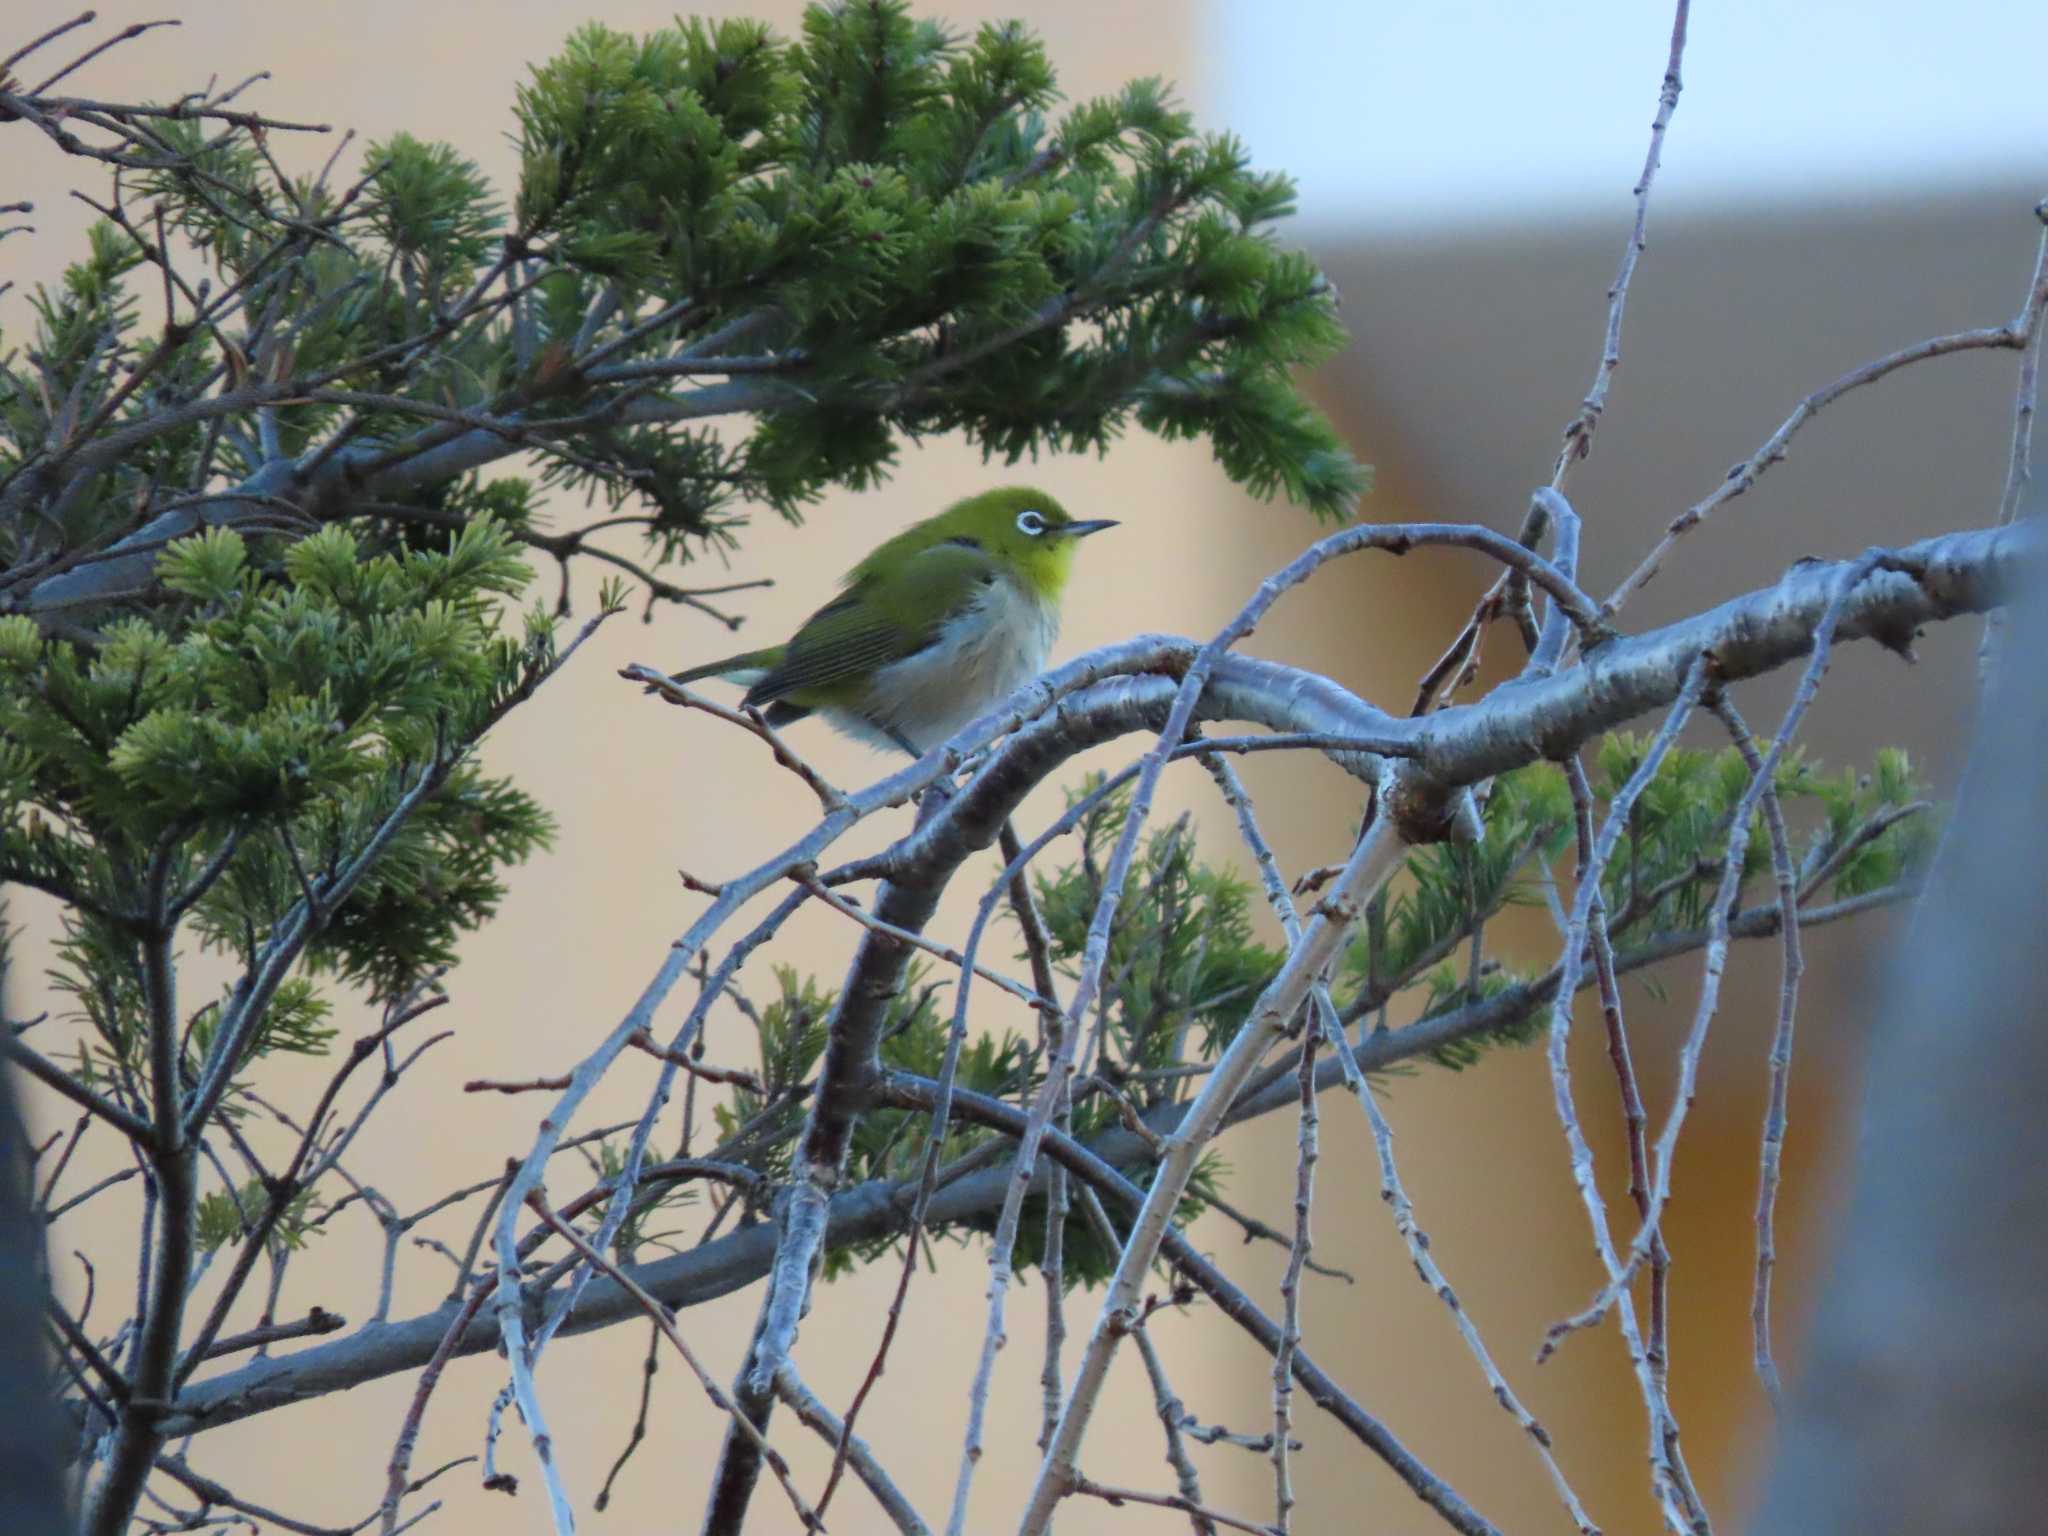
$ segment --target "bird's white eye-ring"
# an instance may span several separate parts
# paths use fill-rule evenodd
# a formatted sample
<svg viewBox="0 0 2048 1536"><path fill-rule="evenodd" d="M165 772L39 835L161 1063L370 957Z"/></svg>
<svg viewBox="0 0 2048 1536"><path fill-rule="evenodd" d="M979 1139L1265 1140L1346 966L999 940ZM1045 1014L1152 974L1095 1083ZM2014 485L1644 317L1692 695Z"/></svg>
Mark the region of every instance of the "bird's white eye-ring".
<svg viewBox="0 0 2048 1536"><path fill-rule="evenodd" d="M1034 510L1025 510L1019 514L1016 520L1016 528L1028 537L1036 537L1044 533L1048 525L1042 514Z"/></svg>

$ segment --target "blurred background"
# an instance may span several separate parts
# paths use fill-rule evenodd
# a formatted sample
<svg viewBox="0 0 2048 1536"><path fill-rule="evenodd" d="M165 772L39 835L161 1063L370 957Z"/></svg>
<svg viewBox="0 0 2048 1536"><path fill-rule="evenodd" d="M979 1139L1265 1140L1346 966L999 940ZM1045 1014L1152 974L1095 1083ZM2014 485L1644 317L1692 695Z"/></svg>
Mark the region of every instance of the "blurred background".
<svg viewBox="0 0 2048 1536"><path fill-rule="evenodd" d="M1631 2L1397 6L1365 0L951 0L928 9L964 27L1020 12L1043 36L1071 99L1154 74L1302 185L1296 231L1340 287L1354 345L1313 387L1379 478L1365 517L1474 519L1512 532L1592 374L1668 47L1669 7ZM2048 183L2048 15L2025 3L1721 3L1697 14L1610 407L1571 491L1586 524L1585 585L1603 592L1809 392L1863 361L1928 335L2005 321L2019 303ZM674 877L738 871L807 826L814 802L735 731L649 702L613 673L630 660L673 667L731 647L721 629L671 609L649 627L620 618L488 750L556 810L558 845L519 874L500 920L471 944L440 1019L458 1032L410 1077L354 1171L410 1209L527 1145L540 1103L462 1095L464 1079L557 1073L618 1018L701 904ZM1385 1085L1407 1183L1440 1261L1595 1517L1610 1530L1651 1529L1640 1402L1611 1329L1530 1364L1545 1324L1584 1305L1598 1281L1538 1052L1500 1050L1460 1076L1431 1068ZM79 88L109 99L153 97L269 69L253 101L279 114L449 141L510 186L510 99L525 70L586 18L637 31L668 24L673 0L209 3L93 65ZM1977 353L1914 369L1843 402L1802 434L1794 457L1698 535L1628 612L1638 630L1766 582L1801 555L1839 556L1992 518L2011 427L2013 358ZM1304 1319L1317 1360L1492 1520L1519 1533L1570 1529L1532 1449L1492 1400L1439 1303L1416 1280L1384 1209L1362 1117L1333 1098L1324 1115L1315 1256L1356 1278L1312 1282ZM1740 1531L1769 1431L1748 1358L1752 1217L1776 949L1740 951L1677 1169L1672 1384L1689 1459L1723 1530ZM1195 447L1132 437L1101 461L1047 460L1028 472L1079 514L1126 521L1081 561L1058 656L1150 629L1205 636L1318 531L1303 512L1251 502ZM1815 1306L1833 1184L1854 1127L1867 965L1892 930L1878 918L1812 935L1780 1223L1779 1333L1790 1375ZM1426 555L1337 566L1283 606L1250 644L1401 710L1490 574L1470 559ZM190 1459L248 1497L338 1525L375 1503L410 1377L204 1435ZM944 1506L983 1314L984 1249L943 1245L862 1431L926 1509ZM827 500L800 529L763 515L730 560L736 580L772 573L774 589L745 595L745 644L784 635L873 542L996 475L957 443L910 449L886 491ZM1949 787L1968 717L1974 625L1929 635L1916 668L1864 646L1840 654L1807 735L1838 766L1900 742ZM540 1376L570 1484L586 1505L632 1426L646 1339L637 1325L556 1345ZM721 1425L676 1365L663 1361L651 1436L590 1530L695 1524ZM1359 1524L1388 1533L1439 1529L1395 1479L1298 1397L1300 1530ZM1043 1301L1033 1277L1012 1295L975 1526L1004 1528L1033 1470ZM1199 1307L1154 1323L1191 1412L1254 1433L1269 1419L1268 1360ZM17 128L0 200L34 199L37 233L5 244L0 320L19 330L21 293L73 255L87 211L66 196L80 169ZM1317 765L1255 759L1246 769L1289 874L1343 854L1358 810L1355 786ZM799 1345L811 1384L842 1406L861 1377L894 1262L824 1288ZM1170 1487L1149 1394L1128 1358L1084 1460L1121 1483ZM365 1316L377 1291L372 1221L340 1222L283 1303ZM1293 1179L1293 1123L1275 1115L1224 1140L1237 1204L1285 1226ZM1661 1116L1694 978L1683 964L1629 993L1651 1115ZM435 1397L416 1467L476 1450L500 1368L489 1358L459 1362ZM442 1532L546 1529L538 1483L505 1505L461 1472L443 1482ZM1624 1163L1598 1041L1582 1029L1577 1074L1611 1207L1624 1203ZM1262 1519L1272 1497L1264 1461L1224 1446L1202 1455L1210 1502ZM1193 1235L1270 1308L1284 1254L1210 1217ZM734 1369L759 1297L751 1290L681 1318L716 1372ZM835 980L858 932L829 912L794 924L782 960ZM1195 813L1210 857L1238 857L1207 776L1188 770L1162 808ZM39 1011L48 913L23 903L14 1013ZM835 782L866 782L888 763L813 727L800 742ZM423 1253L402 1258L394 1316L434 1306L446 1277ZM624 1062L587 1125L636 1112L647 1074ZM73 11L32 0L8 11L0 53ZM106 1201L80 1247L118 1254L134 1215ZM973 865L935 931L956 938L988 869ZM1532 963L1555 943L1541 912L1503 942ZM1760 731L1775 723L1789 679L1740 697ZM797 24L798 0L703 7ZM813 1489L823 1460L799 1431L778 1433ZM835 1511L835 1529L877 1528L857 1491ZM285 1101L325 1077L278 1062ZM764 1531L791 1517L765 1487L754 1509ZM115 0L102 27L163 13ZM31 1129L44 1135L61 1116L31 1096ZM1027 834L1058 808L1048 792L1022 818ZM1095 1530L1112 1517L1077 1507L1065 1524ZM1186 1522L1119 1511L1133 1530ZM1082 1335L1095 1300L1077 1294L1069 1310Z"/></svg>

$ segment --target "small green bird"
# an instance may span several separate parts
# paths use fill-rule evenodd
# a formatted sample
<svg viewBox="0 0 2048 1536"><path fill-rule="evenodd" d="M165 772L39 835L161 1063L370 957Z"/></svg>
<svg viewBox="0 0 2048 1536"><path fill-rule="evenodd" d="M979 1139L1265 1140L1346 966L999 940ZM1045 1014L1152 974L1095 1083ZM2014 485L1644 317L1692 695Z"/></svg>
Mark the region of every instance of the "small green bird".
<svg viewBox="0 0 2048 1536"><path fill-rule="evenodd" d="M817 712L844 732L877 745L895 745L915 756L936 745L1040 672L1056 635L1061 600L1079 538L1116 525L1112 520L1076 520L1051 497L1034 488L1008 486L965 499L881 544L846 575L842 594L813 614L787 643L739 654L674 674L678 684L711 677L749 686L743 702L778 727Z"/></svg>

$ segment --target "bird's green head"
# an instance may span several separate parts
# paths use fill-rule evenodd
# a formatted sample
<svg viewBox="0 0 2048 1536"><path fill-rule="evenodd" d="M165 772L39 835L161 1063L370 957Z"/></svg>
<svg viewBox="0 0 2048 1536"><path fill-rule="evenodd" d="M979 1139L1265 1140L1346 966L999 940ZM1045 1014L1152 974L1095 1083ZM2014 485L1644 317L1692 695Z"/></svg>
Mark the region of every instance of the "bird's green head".
<svg viewBox="0 0 2048 1536"><path fill-rule="evenodd" d="M1077 520L1051 496L1034 488L1017 486L991 490L960 501L931 521L935 540L973 541L1043 601L1057 602L1067 581L1076 547L1083 537L1116 525L1113 520Z"/></svg>

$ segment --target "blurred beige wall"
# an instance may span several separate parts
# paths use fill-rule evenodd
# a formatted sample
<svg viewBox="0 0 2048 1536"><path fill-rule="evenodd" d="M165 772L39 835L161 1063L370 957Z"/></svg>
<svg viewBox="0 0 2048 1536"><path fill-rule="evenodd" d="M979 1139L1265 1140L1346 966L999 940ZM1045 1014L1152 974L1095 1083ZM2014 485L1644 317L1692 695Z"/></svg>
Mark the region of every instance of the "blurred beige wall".
<svg viewBox="0 0 2048 1536"><path fill-rule="evenodd" d="M464 1079L557 1073L618 1018L702 903L677 884L677 865L710 879L748 866L808 824L814 803L738 734L648 701L613 674L629 660L674 666L729 645L709 622L668 611L650 628L622 616L492 742L487 756L557 810L558 848L519 874L501 919L470 945L436 1024L456 1030L401 1087L352 1169L409 1210L457 1181L486 1177L530 1140L540 1101L462 1095ZM1442 1261L1511 1377L1555 1435L1564 1467L1609 1530L1650 1529L1640 1408L1612 1332L1577 1341L1539 1372L1528 1363L1544 1324L1583 1305L1597 1280L1538 1054L1513 1051L1458 1077L1432 1070L1385 1085L1408 1184ZM269 68L254 102L383 136L399 129L447 139L506 179L510 96L524 69L585 17L638 31L668 22L671 4L269 4L215 0L92 67L89 87L103 97L147 96ZM1354 1271L1357 1284L1315 1281L1305 1306L1312 1351L1421 1456L1507 1530L1567 1530L1538 1461L1487 1392L1439 1304L1416 1281L1384 1211L1361 1116L1330 1098L1316 1220L1319 1259ZM1056 459L1021 471L1083 513L1125 520L1081 561L1059 655L1155 628L1203 636L1318 530L1297 510L1250 504L1199 449L1133 437L1102 461ZM1760 981L1731 999L1730 1025L1749 1061L1695 1111L1669 1231L1677 1253L1675 1389L1692 1462L1716 1510L1740 1483L1758 1402L1746 1365L1750 1202L1762 1083L1756 1036L1769 988ZM1318 668L1399 709L1486 574L1448 556L1336 568L1274 615L1249 648ZM376 1502L409 1377L202 1436L191 1459L248 1496L322 1522L351 1521ZM948 1246L912 1291L912 1321L861 1429L928 1511L942 1510L960 1445L960 1409L981 1331L984 1249ZM731 563L736 578L773 573L775 590L745 596L746 640L784 634L868 545L997 474L955 443L910 449L891 488L868 498L832 497L799 530L763 516ZM555 1345L540 1376L562 1462L584 1509L632 1424L646 1330L630 1327ZM1075 98L1143 73L1192 78L1191 8L1174 0L1107 6L1065 0L1027 8ZM650 1438L592 1530L694 1525L721 1427L677 1364L662 1358ZM1033 1280L1014 1291L976 1506L978 1529L1005 1528L1034 1467L1042 1294ZM1381 1467L1299 1397L1301 1528L1440 1529ZM1258 1433L1270 1416L1266 1359L1200 1307L1155 1323L1182 1397L1200 1419ZM1290 873L1343 853L1357 809L1354 787L1324 766L1256 759L1246 767ZM1463 506L1341 370L1325 392L1381 475L1369 515L1518 516L1519 504ZM825 1287L799 1344L802 1368L825 1398L843 1406L861 1375L895 1265ZM7 244L8 275L29 282L55 274L83 220L64 194L74 170L17 127L0 200L33 196L41 234ZM1834 1120L1835 1085L1801 1076L1781 1229L1787 1338L1802 1315L1818 1133ZM281 1313L319 1305L362 1319L375 1301L374 1223L346 1218L292 1274ZM1149 1397L1128 1358L1084 1460L1093 1474L1170 1488ZM1284 1226L1293 1177L1293 1125L1278 1115L1225 1141L1238 1201ZM442 1532L543 1530L546 1511L516 1427L503 1454L526 1485L515 1504L478 1491L468 1470L443 1480ZM460 1361L436 1395L415 1468L478 1450L498 1363ZM722 1376L734 1369L759 1297L751 1291L685 1314L681 1327ZM1210 1502L1258 1518L1271 1506L1267 1471L1258 1458L1226 1448L1202 1454ZM1282 1256L1212 1219L1194 1234L1271 1309ZM857 936L839 917L808 913L775 957L835 980ZM1622 1164L1604 1061L1589 1037L1576 1058L1582 1103L1607 1175ZM1194 809L1215 856L1236 857L1207 777L1191 771L1171 783L1161 814ZM890 765L813 727L801 742L837 783L863 782ZM448 1277L440 1259L403 1252L393 1316L435 1305ZM651 1074L625 1061L583 1116L585 1128L636 1114ZM1583 347L1539 406L1545 432L1575 400L1600 317L1586 304ZM134 1202L105 1204L87 1246L113 1274ZM1647 1012L1639 1052L1653 1083L1673 1041L1669 1015ZM779 1418L777 1436L814 1492L824 1463L805 1435ZM934 926L953 937L991 864L982 859ZM325 1072L280 1070L279 1100L303 1108ZM754 1509L764 1531L795 1528L777 1490L764 1483ZM836 1507L835 1529L879 1528L860 1491ZM37 31L69 10L34 0L4 33ZM1180 1530L1184 1521L1124 1510L1128 1529ZM953 2L943 12L964 25L1004 8ZM39 976L37 911L18 974ZM1108 1528L1102 1509L1074 1509L1066 1527ZM1069 1325L1085 1335L1094 1298L1075 1295ZM125 2L102 10L113 23L157 13ZM1022 820L1041 825L1058 803L1044 792ZM1516 935L1533 960L1547 934L1527 924ZM1583 286L1596 296L1612 257L1603 253ZM789 26L797 5L747 6ZM1540 451L1519 469L1526 484L1548 467ZM46 1103L32 1106L45 1128L67 1122ZM730 1027L713 1052L745 1056Z"/></svg>

